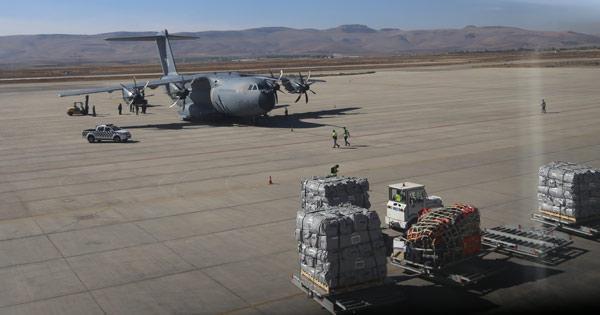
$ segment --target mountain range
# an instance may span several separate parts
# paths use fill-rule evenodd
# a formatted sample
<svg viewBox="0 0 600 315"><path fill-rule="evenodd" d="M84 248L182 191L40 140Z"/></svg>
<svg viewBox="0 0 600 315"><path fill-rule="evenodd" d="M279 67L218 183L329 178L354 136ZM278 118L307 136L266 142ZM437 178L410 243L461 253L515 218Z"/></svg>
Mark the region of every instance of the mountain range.
<svg viewBox="0 0 600 315"><path fill-rule="evenodd" d="M284 27L267 27L233 31L210 31L177 33L182 35L195 36L197 40L181 41L173 41L172 46L177 60L187 62L203 60L210 58L252 58L272 56L319 56L352 55L371 56L396 55L410 53L435 53L465 51L499 51L504 50L600 47L600 36L573 32L535 31L512 27L492 26L481 27L469 26L459 29L405 30L391 28L375 29L362 25L343 25L332 29L296 29ZM0 36L0 67L17 67L25 65L61 65L117 63L121 64L155 62L156 50L152 42L108 42L103 40L108 37L150 35L155 32L117 32L93 35L26 35Z"/></svg>

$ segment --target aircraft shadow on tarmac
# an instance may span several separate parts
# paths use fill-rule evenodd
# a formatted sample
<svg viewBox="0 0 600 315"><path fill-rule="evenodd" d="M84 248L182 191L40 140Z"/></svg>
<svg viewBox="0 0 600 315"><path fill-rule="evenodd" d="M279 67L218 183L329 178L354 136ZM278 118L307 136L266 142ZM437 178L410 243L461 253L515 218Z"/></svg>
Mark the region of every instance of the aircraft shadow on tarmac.
<svg viewBox="0 0 600 315"><path fill-rule="evenodd" d="M360 107L348 107L344 108L340 108L300 113L291 114L286 117L282 115L266 117L261 117L254 123L246 119L242 119L226 117L216 120L195 121L189 122L184 121L175 123L153 124L125 126L120 127L130 129L169 129L174 130L190 128L197 126L228 127L233 126L253 126L269 128L301 129L314 128L325 126L342 127L312 122L303 121L306 119L320 119L333 116L356 115L360 113L348 113L362 108Z"/></svg>

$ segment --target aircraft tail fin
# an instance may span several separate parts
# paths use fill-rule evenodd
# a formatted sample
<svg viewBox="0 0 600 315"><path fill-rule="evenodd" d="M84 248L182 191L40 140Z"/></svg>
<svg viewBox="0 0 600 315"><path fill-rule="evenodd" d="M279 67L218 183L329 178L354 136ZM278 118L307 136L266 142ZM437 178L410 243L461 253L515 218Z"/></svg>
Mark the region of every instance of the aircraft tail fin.
<svg viewBox="0 0 600 315"><path fill-rule="evenodd" d="M157 45L160 60L162 69L164 75L177 75L176 65L174 59L173 54L170 43L170 40L181 40L196 39L196 37L174 35L170 35L167 30L156 35L144 36L123 37L107 38L106 41L155 41Z"/></svg>

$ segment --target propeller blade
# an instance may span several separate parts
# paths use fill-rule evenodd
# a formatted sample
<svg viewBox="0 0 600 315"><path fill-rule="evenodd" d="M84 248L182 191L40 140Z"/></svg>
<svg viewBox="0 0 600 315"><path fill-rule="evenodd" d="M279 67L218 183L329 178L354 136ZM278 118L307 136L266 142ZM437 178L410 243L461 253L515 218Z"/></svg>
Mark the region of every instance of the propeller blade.
<svg viewBox="0 0 600 315"><path fill-rule="evenodd" d="M309 90L309 91L316 95L317 93L310 89Z"/></svg>
<svg viewBox="0 0 600 315"><path fill-rule="evenodd" d="M151 81L147 81L142 90L145 90L148 86L150 82Z"/></svg>
<svg viewBox="0 0 600 315"><path fill-rule="evenodd" d="M133 77L134 87L137 88L137 84L135 76Z"/></svg>
<svg viewBox="0 0 600 315"><path fill-rule="evenodd" d="M300 93L295 101L296 104L300 99L302 97L302 93L301 95Z"/></svg>
<svg viewBox="0 0 600 315"><path fill-rule="evenodd" d="M308 103L308 94L305 90L304 94L305 98L305 103Z"/></svg>
<svg viewBox="0 0 600 315"><path fill-rule="evenodd" d="M177 104L180 99L179 97L176 101L175 99L175 102L171 105L168 107L170 108L174 107L176 104L177 106Z"/></svg>
<svg viewBox="0 0 600 315"><path fill-rule="evenodd" d="M124 85L120 83L121 87L123 87L123 89L124 89L130 94L132 95L135 94Z"/></svg>
<svg viewBox="0 0 600 315"><path fill-rule="evenodd" d="M274 92L275 100L276 105L278 102L278 95L277 91Z"/></svg>
<svg viewBox="0 0 600 315"><path fill-rule="evenodd" d="M135 99L133 99L129 102L128 107L129 107L134 103Z"/></svg>
<svg viewBox="0 0 600 315"><path fill-rule="evenodd" d="M281 68L280 73L278 80L281 80L284 75L283 68L282 70Z"/></svg>
<svg viewBox="0 0 600 315"><path fill-rule="evenodd" d="M305 80L308 81L309 81L311 76L311 71L309 70L307 79Z"/></svg>

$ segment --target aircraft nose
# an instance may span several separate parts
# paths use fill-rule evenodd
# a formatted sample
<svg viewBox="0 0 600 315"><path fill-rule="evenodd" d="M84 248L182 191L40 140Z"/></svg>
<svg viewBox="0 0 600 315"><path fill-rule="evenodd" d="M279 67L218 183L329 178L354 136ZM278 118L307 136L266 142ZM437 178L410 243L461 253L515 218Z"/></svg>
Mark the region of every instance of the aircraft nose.
<svg viewBox="0 0 600 315"><path fill-rule="evenodd" d="M275 98L274 93L276 92L272 91L274 92L264 93L260 93L259 102L259 107L262 109L266 112L268 112L272 110L275 106Z"/></svg>

